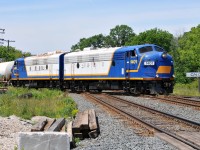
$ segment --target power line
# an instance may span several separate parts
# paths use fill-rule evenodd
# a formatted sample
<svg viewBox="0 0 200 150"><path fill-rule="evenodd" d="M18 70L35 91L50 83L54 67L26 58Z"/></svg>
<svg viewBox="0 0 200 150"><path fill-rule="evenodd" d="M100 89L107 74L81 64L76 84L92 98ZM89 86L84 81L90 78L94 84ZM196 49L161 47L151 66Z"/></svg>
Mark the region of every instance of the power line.
<svg viewBox="0 0 200 150"><path fill-rule="evenodd" d="M4 44L4 42L1 42L2 41L4 41L4 39L0 39L0 40L0 44Z"/></svg>
<svg viewBox="0 0 200 150"><path fill-rule="evenodd" d="M2 32L0 32L1 34L4 34L5 33L5 29L2 29L0 27L0 31L2 30Z"/></svg>

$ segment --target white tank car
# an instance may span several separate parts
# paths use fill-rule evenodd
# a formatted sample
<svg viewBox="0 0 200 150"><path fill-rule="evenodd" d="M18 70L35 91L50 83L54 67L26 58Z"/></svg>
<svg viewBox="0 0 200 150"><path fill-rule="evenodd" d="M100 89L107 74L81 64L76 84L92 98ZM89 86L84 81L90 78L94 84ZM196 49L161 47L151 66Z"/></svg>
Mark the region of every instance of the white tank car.
<svg viewBox="0 0 200 150"><path fill-rule="evenodd" d="M14 64L14 61L9 61L11 62L4 62L0 63L0 81L8 81L10 79L11 75L11 70Z"/></svg>

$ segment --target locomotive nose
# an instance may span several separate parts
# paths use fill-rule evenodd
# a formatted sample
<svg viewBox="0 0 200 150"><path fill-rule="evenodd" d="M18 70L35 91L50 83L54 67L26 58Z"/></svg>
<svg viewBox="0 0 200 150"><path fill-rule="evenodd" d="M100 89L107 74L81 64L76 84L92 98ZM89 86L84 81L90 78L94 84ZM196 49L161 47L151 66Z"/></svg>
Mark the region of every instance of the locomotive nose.
<svg viewBox="0 0 200 150"><path fill-rule="evenodd" d="M173 75L173 61L170 55L166 52L162 52L160 55L160 57L158 58L161 58L157 60L160 60L157 62L157 66L156 77L172 77Z"/></svg>

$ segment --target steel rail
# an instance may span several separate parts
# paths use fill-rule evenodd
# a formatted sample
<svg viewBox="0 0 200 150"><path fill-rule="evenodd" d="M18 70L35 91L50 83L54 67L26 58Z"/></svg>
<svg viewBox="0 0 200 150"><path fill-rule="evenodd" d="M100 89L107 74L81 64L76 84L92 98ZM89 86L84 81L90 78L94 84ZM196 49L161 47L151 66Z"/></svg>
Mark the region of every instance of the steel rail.
<svg viewBox="0 0 200 150"><path fill-rule="evenodd" d="M157 97L146 96L142 96L142 97L151 98L158 100L162 100L168 102L176 103L177 104L181 104L185 106L194 107L198 109L200 109L200 101L195 100L191 100L183 98L175 97L169 97L165 98ZM172 99L173 98L175 99Z"/></svg>
<svg viewBox="0 0 200 150"><path fill-rule="evenodd" d="M112 109L113 109L119 113L123 115L124 114L125 116L128 116L128 118L132 118L138 120L140 123L142 123L142 125L145 125L145 127L148 127L147 129L149 129L149 126L152 132L152 129L158 132L161 132L166 134L196 149L200 149L200 146L196 144L194 142L188 140L174 133L170 133L170 132L164 130L165 130L154 126L156 126L126 112L115 106L112 105L113 105L108 103L100 98L99 98L92 95L89 95L91 97L96 100L96 101L104 105L106 105L108 107ZM181 120L181 121L184 121L186 124L189 124L193 126L197 126L199 128L200 126L199 126L200 124L199 123L193 122L193 121L187 120L183 118L180 118L180 117L174 116L170 114L164 113L164 115L169 115L169 117L170 117L174 119L174 117L177 119ZM117 100L124 101L128 102L129 104L131 104L132 105L133 103L129 101L118 98L114 96L111 96L109 95L110 97L117 99ZM156 113L160 113L160 111L154 110L150 108L150 111L155 111ZM142 106L143 109L145 108L145 111L146 109L149 109L148 107ZM140 107L141 108L141 105L136 104L136 107ZM107 94L106 96L108 96ZM135 105L135 103L134 104Z"/></svg>

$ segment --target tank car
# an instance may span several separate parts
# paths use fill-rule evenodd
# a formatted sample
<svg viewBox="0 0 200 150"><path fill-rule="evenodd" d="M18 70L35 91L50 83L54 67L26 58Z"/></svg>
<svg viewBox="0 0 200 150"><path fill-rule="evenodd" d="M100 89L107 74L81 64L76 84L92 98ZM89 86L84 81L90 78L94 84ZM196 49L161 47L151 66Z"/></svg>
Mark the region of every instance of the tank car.
<svg viewBox="0 0 200 150"><path fill-rule="evenodd" d="M9 81L11 77L11 68L13 67L14 61L10 61L8 62L4 62L0 63L0 81Z"/></svg>

